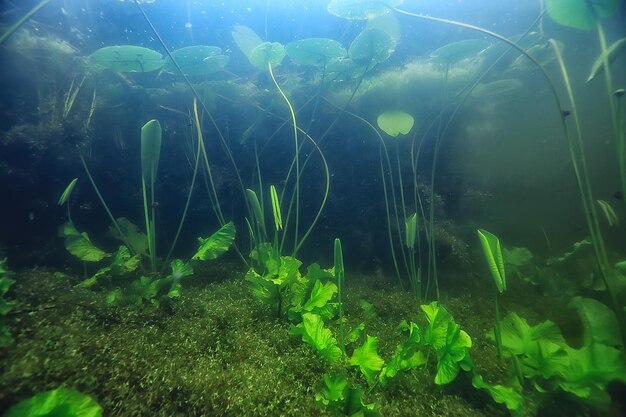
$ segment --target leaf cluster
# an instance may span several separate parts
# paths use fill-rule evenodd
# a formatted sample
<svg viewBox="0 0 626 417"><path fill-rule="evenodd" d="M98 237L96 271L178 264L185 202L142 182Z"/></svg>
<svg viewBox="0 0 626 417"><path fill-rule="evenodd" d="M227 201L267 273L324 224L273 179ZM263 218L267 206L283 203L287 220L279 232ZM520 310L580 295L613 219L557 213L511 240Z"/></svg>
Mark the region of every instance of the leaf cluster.
<svg viewBox="0 0 626 417"><path fill-rule="evenodd" d="M10 344L13 340L8 328L6 325L4 320L9 311L14 307L16 301L8 300L4 297L9 290L9 289L15 282L15 281L7 277L7 272L5 268L6 259L0 259L0 347Z"/></svg>

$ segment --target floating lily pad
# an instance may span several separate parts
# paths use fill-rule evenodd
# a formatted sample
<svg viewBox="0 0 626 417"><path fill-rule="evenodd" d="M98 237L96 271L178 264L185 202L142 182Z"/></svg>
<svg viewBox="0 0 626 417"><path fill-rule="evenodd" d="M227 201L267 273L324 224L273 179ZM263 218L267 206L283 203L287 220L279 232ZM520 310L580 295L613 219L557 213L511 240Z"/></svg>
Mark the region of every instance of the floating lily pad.
<svg viewBox="0 0 626 417"><path fill-rule="evenodd" d="M173 51L172 55L175 61L179 64L185 75L192 76L205 75L220 70L226 66L229 60L228 56L222 55L222 51L220 47L212 46L199 45L186 47ZM179 71L168 56L164 66L164 71L177 75Z"/></svg>
<svg viewBox="0 0 626 417"><path fill-rule="evenodd" d="M90 60L97 65L110 69L116 72L150 72L158 70L162 68L165 62L162 56L159 52L143 47L131 45L120 45L116 46L110 46L99 49L90 56Z"/></svg>
<svg viewBox="0 0 626 417"><path fill-rule="evenodd" d="M584 30L594 29L596 23L596 19L612 16L617 10L621 0L546 0L546 6L548 14L556 23L561 25Z"/></svg>
<svg viewBox="0 0 626 417"><path fill-rule="evenodd" d="M377 121L379 128L392 137L396 137L400 134L404 135L408 134L414 125L414 118L409 114L403 111L397 110L388 110L378 116Z"/></svg>
<svg viewBox="0 0 626 417"><path fill-rule="evenodd" d="M389 34L379 29L366 29L357 36L350 46L348 54L351 59L358 63L380 63L388 59L395 49L395 43Z"/></svg>
<svg viewBox="0 0 626 417"><path fill-rule="evenodd" d="M488 41L477 39L468 39L447 44L437 49L430 54L431 60L436 63L443 64L453 64L461 61L465 59L474 57L486 49L491 45Z"/></svg>
<svg viewBox="0 0 626 417"><path fill-rule="evenodd" d="M487 83L481 83L474 89L473 94L481 98L501 98L510 96L513 93L521 89L522 83L516 79L503 79Z"/></svg>
<svg viewBox="0 0 626 417"><path fill-rule="evenodd" d="M268 64L277 65L281 63L285 55L285 49L282 44L274 42L263 42L252 50L249 57L250 62L256 67L260 69L268 69Z"/></svg>
<svg viewBox="0 0 626 417"><path fill-rule="evenodd" d="M543 67L556 59L556 55L550 43L546 41L546 43L535 45L527 49L527 53L537 60ZM519 55L511 65L511 69L526 71L534 70L538 68L526 55ZM562 51L564 46L561 42L556 41L560 52Z"/></svg>
<svg viewBox="0 0 626 417"><path fill-rule="evenodd" d="M249 59L251 54L252 50L263 42L262 40L253 30L246 26L242 25L237 25L233 27L232 35L233 39L239 48L245 56Z"/></svg>
<svg viewBox="0 0 626 417"><path fill-rule="evenodd" d="M340 43L332 39L322 38L309 38L292 42L287 45L285 49L287 54L295 64L322 66L328 64L331 60L346 57L346 51Z"/></svg>
<svg viewBox="0 0 626 417"><path fill-rule="evenodd" d="M400 39L401 33L400 27L399 23L395 14L391 13L387 13L368 20L367 24L365 29L372 29L376 28L388 33L396 43Z"/></svg>
<svg viewBox="0 0 626 417"><path fill-rule="evenodd" d="M389 12L392 7L396 7L402 4L404 0L331 0L327 7L328 12L336 16L347 19L356 20L364 20L371 19Z"/></svg>

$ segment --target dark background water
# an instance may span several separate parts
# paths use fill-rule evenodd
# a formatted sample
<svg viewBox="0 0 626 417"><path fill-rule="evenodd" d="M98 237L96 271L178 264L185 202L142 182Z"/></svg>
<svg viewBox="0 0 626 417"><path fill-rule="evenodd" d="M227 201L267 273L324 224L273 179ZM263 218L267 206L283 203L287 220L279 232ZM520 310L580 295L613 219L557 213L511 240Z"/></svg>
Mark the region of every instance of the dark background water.
<svg viewBox="0 0 626 417"><path fill-rule="evenodd" d="M96 113L89 139L65 130L29 133L33 143L4 146L0 184L5 199L1 210L0 247L15 265L63 265L69 260L60 239L55 238L56 227L64 221L64 209L56 207L56 199L71 178L81 177L72 202L73 216L80 229L88 231L95 241L112 250L115 245L105 234L108 221L84 175L77 155L84 154L116 216L125 216L142 225L139 180L139 127L151 118L159 118L164 126L164 145L157 192L160 252L165 251L174 233L191 176L184 139L190 135L189 121L157 107L162 104L188 111L192 96L184 89L178 96L172 95L160 102L151 91L131 91L105 111ZM437 215L445 243L440 249L442 263L461 263L476 247L474 228L492 227L513 243L539 246L545 237L539 231L546 227L558 247L564 250L586 233L571 171L558 132L558 120L540 77L528 75L526 95L509 103L470 103L452 124L441 154L437 192L441 197ZM159 0L142 6L171 50L195 44L219 45L231 58L227 71L248 79L261 90L274 88L267 76L253 69L231 39L233 25L247 25L266 40L286 43L308 37L329 37L348 45L363 28L364 22L349 22L326 13L327 1L207 1ZM335 236L343 239L349 265L365 268L390 268L384 206L380 179L378 142L363 125L343 115L322 146L331 170L331 192L327 208L301 256L329 263ZM40 37L60 37L85 56L104 46L123 44L141 45L162 52L162 48L133 2L105 1L53 1L24 26ZM404 9L466 22L512 37L525 31L539 13L539 1L468 0L443 2L407 1ZM37 122L38 73L71 70L60 63L19 55L8 49L2 50L2 136L22 125ZM374 76L400 69L448 42L484 36L462 29L398 15L403 35L392 58L373 72ZM229 142L246 186L253 186L254 164L251 146L238 145L238 139L254 118L256 113L242 104L220 105L213 109L218 125ZM204 125L226 217L235 218L240 233L245 230L243 202L230 164L216 138L217 132ZM177 254L188 257L198 236L206 236L218 227L202 186L196 192ZM265 184L279 184L293 155L293 139L287 126L262 153ZM567 43L567 58L595 57L596 40L589 33L560 28L545 18L545 31ZM318 207L324 181L319 160L314 159L302 182L303 218L308 224ZM418 96L397 97L419 109L422 123L438 114L441 89ZM306 108L299 116L314 137L321 135L335 118L337 111L328 106L317 114ZM3 2L2 24L9 25L37 2ZM594 171L603 198L610 199L616 184L614 172L601 166ZM172 86L174 78L136 75L130 81L142 87ZM589 130L605 137L605 113L591 108ZM624 8L606 25L612 38L624 33ZM591 148L594 162L612 158L612 149L600 140L600 146ZM432 143L425 144L420 172L425 182L430 169ZM302 70L286 65L278 70L279 82L287 82L291 73L302 75ZM382 109L371 108L372 97L353 108L372 117ZM494 122L490 131L470 130L483 120ZM482 141L488 138L508 137L496 147ZM309 97L306 93L290 98L301 106ZM277 126L269 125L258 136L269 136ZM589 69L586 64L571 69L583 75ZM595 92L580 91L593 104ZM114 141L116 130L123 137L122 144ZM88 105L87 93L79 105ZM552 155L539 161L535 155ZM562 221L565 211L572 221Z"/></svg>

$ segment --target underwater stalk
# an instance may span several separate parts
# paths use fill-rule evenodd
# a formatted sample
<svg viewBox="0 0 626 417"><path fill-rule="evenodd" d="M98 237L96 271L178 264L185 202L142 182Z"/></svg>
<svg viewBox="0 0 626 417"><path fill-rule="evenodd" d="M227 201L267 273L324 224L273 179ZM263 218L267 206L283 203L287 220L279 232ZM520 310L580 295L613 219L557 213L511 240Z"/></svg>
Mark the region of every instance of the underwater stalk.
<svg viewBox="0 0 626 417"><path fill-rule="evenodd" d="M298 141L298 131L295 112L288 98L276 80L272 67L271 62L268 62L268 67L271 78L279 92L285 101L290 111L293 124L293 130L295 150L295 173L296 177L294 189L295 195L295 211L294 234L294 251L291 256L296 256L295 248L299 247L298 243L300 194L300 170L299 153L300 149ZM281 244L281 253L285 242L286 233L284 232Z"/></svg>
<svg viewBox="0 0 626 417"><path fill-rule="evenodd" d="M33 15L36 13L48 3L51 1L49 0L43 0L28 12L14 24L4 33L0 37L0 45L19 28L23 24Z"/></svg>
<svg viewBox="0 0 626 417"><path fill-rule="evenodd" d="M343 322L343 311L342 296L345 279L345 272L343 258L342 247L340 239L336 238L334 242L334 267L335 277L337 282L338 294L339 315L340 337L340 345L342 356L342 360L345 356L345 346Z"/></svg>

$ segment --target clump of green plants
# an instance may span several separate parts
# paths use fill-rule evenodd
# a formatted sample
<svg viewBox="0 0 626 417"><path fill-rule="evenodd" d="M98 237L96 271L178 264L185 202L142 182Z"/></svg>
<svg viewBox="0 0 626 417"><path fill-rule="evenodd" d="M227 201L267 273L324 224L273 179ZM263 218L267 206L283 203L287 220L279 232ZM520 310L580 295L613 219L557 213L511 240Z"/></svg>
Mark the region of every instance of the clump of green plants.
<svg viewBox="0 0 626 417"><path fill-rule="evenodd" d="M13 339L5 322L5 317L15 304L15 301L7 300L5 296L9 289L15 282L15 281L7 277L7 272L5 268L6 259L0 259L0 347L7 345L12 343Z"/></svg>
<svg viewBox="0 0 626 417"><path fill-rule="evenodd" d="M102 409L98 403L91 397L76 390L59 387L59 388L41 393L20 402L9 409L3 417L102 417Z"/></svg>
<svg viewBox="0 0 626 417"><path fill-rule="evenodd" d="M534 326L512 311L502 321L501 325L503 353L513 364L510 378L512 383L524 392L531 391L544 400L560 393L568 395L572 400L580 402L595 409L607 411L611 404L611 399L606 386L613 381L626 382L626 361L615 314L605 305L595 299L576 297L570 303L570 307L576 309L584 328L583 343L580 348L571 347L565 340L558 326L550 321L545 321Z"/></svg>

